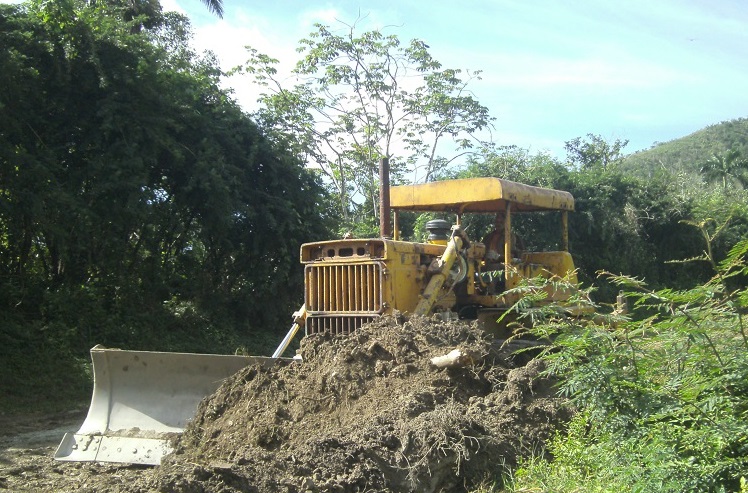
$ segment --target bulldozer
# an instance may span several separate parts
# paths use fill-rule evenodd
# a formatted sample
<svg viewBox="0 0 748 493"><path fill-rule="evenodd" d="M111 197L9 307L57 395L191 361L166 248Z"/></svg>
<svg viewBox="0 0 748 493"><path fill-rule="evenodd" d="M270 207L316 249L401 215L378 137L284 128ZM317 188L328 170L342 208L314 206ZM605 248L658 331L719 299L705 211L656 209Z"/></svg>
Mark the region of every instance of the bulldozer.
<svg viewBox="0 0 748 493"><path fill-rule="evenodd" d="M131 351L95 346L91 351L94 381L93 395L87 416L79 431L66 434L54 455L57 460L111 462L157 465L172 450L171 439L181 433L202 399L215 391L223 380L249 364L272 365L282 363L304 364L283 356L302 327L307 337L324 332L344 336L379 317L396 314L477 320L499 336L507 325L497 323L519 298L516 289L524 278L563 278L576 283L574 263L568 248L568 213L574 210L574 198L568 192L531 186L497 178L469 178L390 187L386 164L380 164L380 238L342 239L302 244L299 257L304 269L304 304L293 316L292 326L271 357ZM525 251L512 227L513 217L534 213L555 214L558 227L558 248L553 251ZM409 211L441 214L454 220L434 219L427 223L428 239L421 242L401 240L400 215ZM461 225L466 214L483 214L492 217L494 229L479 240L471 239ZM548 301L567 299L570 293L561 289L548 293Z"/></svg>

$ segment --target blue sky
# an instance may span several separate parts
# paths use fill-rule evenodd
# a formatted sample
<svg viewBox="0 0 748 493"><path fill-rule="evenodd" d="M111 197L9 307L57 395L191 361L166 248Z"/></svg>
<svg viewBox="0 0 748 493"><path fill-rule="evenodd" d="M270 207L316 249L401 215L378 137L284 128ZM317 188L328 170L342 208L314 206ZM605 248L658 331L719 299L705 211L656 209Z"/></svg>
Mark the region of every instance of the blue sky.
<svg viewBox="0 0 748 493"><path fill-rule="evenodd" d="M545 0L388 1L366 2L276 0L271 2L224 0L225 15L223 21L210 14L200 0L164 0L163 7L185 13L193 22L197 47L213 49L226 69L245 60L243 46L250 45L289 64L295 61L297 41L310 32L315 21L335 26L336 18L351 24L360 16L363 29L382 29L405 40L420 38L429 45L432 55L446 67L483 71L483 78L471 86L476 95L496 119L493 138L499 145L515 145L564 157L563 142L592 132L608 139L629 139L628 153L684 136L713 123L748 116L748 3L741 0L557 1ZM251 109L256 96L246 80L236 79L231 82L241 103Z"/></svg>
<svg viewBox="0 0 748 493"><path fill-rule="evenodd" d="M225 16L221 20L211 14L200 0L161 0L165 9L185 13L193 23L196 48L214 50L226 70L246 60L244 45L250 45L290 66L297 60L297 41L308 34L316 21L335 26L338 19L351 24L360 16L362 29L382 29L404 41L419 37L429 45L431 54L446 67L483 71L483 79L471 85L475 94L496 119L493 140L500 145L515 145L564 157L564 142L591 132L610 140L629 139L628 152L649 148L654 143L682 137L713 123L748 116L748 0L480 0L444 1L382 0L374 2L307 0L276 0L268 1L224 0ZM241 104L251 111L258 93L245 78L227 80Z"/></svg>

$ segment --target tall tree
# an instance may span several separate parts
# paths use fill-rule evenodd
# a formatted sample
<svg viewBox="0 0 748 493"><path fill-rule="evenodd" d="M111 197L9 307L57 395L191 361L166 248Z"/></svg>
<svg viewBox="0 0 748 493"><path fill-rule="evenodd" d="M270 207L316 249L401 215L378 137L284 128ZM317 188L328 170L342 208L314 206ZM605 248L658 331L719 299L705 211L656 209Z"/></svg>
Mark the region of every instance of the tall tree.
<svg viewBox="0 0 748 493"><path fill-rule="evenodd" d="M114 11L129 25L132 33L139 33L146 29L153 29L158 27L165 22L162 6L160 0L78 0L80 3L91 6L95 6L100 5L109 11ZM210 12L223 19L223 0L201 0ZM61 0L70 3L74 3L69 0Z"/></svg>
<svg viewBox="0 0 748 493"><path fill-rule="evenodd" d="M721 183L723 190L727 190L730 184L736 184L743 188L748 187L748 159L743 158L738 150L733 149L722 153L716 153L706 162L700 168L701 173L708 182L717 182Z"/></svg>
<svg viewBox="0 0 748 493"><path fill-rule="evenodd" d="M347 220L357 204L366 203L373 209L368 214L376 216L376 166L380 158L389 157L394 175L401 177L407 171L413 172L415 180L429 181L442 168L480 143L478 132L490 128L492 119L487 109L476 100L468 88L469 84L479 77L479 73L444 68L429 52L429 46L417 38L405 45L394 35L387 35L377 30L359 33L356 25L342 24L341 34L319 24L309 37L300 41L300 58L293 72L298 83L289 87L277 73L277 61L250 48L250 59L239 70L253 74L256 82L266 89L260 100L263 106L256 116L265 126L273 128L281 139L310 165L321 170L336 190L341 215Z"/></svg>
<svg viewBox="0 0 748 493"><path fill-rule="evenodd" d="M59 1L0 7L0 137L0 311L19 320L13 340L61 338L81 351L98 342L133 347L172 347L187 339L177 335L192 327L185 319L193 316L204 351L230 339L226 334L284 327L288 309L266 310L267 304L297 304L301 291L301 271L294 261L300 243L322 236L320 224L321 187L296 157L269 141L264 132L219 87L220 70L212 59L201 59L188 50L186 19L169 15L155 33L135 34L107 6ZM0 325L0 341L4 341L9 325ZM211 327L221 335L211 338L204 328Z"/></svg>
<svg viewBox="0 0 748 493"><path fill-rule="evenodd" d="M623 150L628 143L628 140L617 139L611 143L599 135L589 133L585 138L577 137L565 143L569 163L575 166L587 169L592 168L599 168L605 171L612 165L620 162L623 158Z"/></svg>

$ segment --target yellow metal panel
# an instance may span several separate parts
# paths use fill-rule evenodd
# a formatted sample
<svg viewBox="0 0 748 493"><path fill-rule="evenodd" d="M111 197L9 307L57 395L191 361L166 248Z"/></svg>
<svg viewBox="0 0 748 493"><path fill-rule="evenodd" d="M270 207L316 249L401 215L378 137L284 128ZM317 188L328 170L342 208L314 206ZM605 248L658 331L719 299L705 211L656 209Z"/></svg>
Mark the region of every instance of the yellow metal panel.
<svg viewBox="0 0 748 493"><path fill-rule="evenodd" d="M423 184L398 186L390 189L391 208L396 209L427 211L448 211L457 213L474 212L495 212L506 209L506 203L512 203L513 211L562 210L574 210L574 197L568 192L531 186L497 178L471 178L458 180L448 180Z"/></svg>
<svg viewBox="0 0 748 493"><path fill-rule="evenodd" d="M534 252L526 253L523 257L523 262L530 265L534 264L538 264L542 266L552 274L559 277L568 277L571 282L576 283L577 281L574 264L571 253L562 251L560 252Z"/></svg>

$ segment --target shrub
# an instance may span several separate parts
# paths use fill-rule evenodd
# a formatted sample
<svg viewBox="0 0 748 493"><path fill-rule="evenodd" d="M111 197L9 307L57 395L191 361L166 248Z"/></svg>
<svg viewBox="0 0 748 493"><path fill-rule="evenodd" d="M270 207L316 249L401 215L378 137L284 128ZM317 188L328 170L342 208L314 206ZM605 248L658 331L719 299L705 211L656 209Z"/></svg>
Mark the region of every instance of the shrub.
<svg viewBox="0 0 748 493"><path fill-rule="evenodd" d="M748 239L734 246L724 261L715 264L717 274L709 281L690 290L649 290L644 282L629 277L606 274L633 306L630 313L614 311L610 315L575 319L563 315L563 310L522 306L525 316L535 319L530 333L551 340L542 357L549 363L548 371L560 378L560 392L568 396L580 411L568 429L552 442L549 451L555 459L550 463L534 457L525 461L507 482L509 491L715 491L741 491L748 473L748 329L745 318L748 296L745 281L748 270Z"/></svg>

